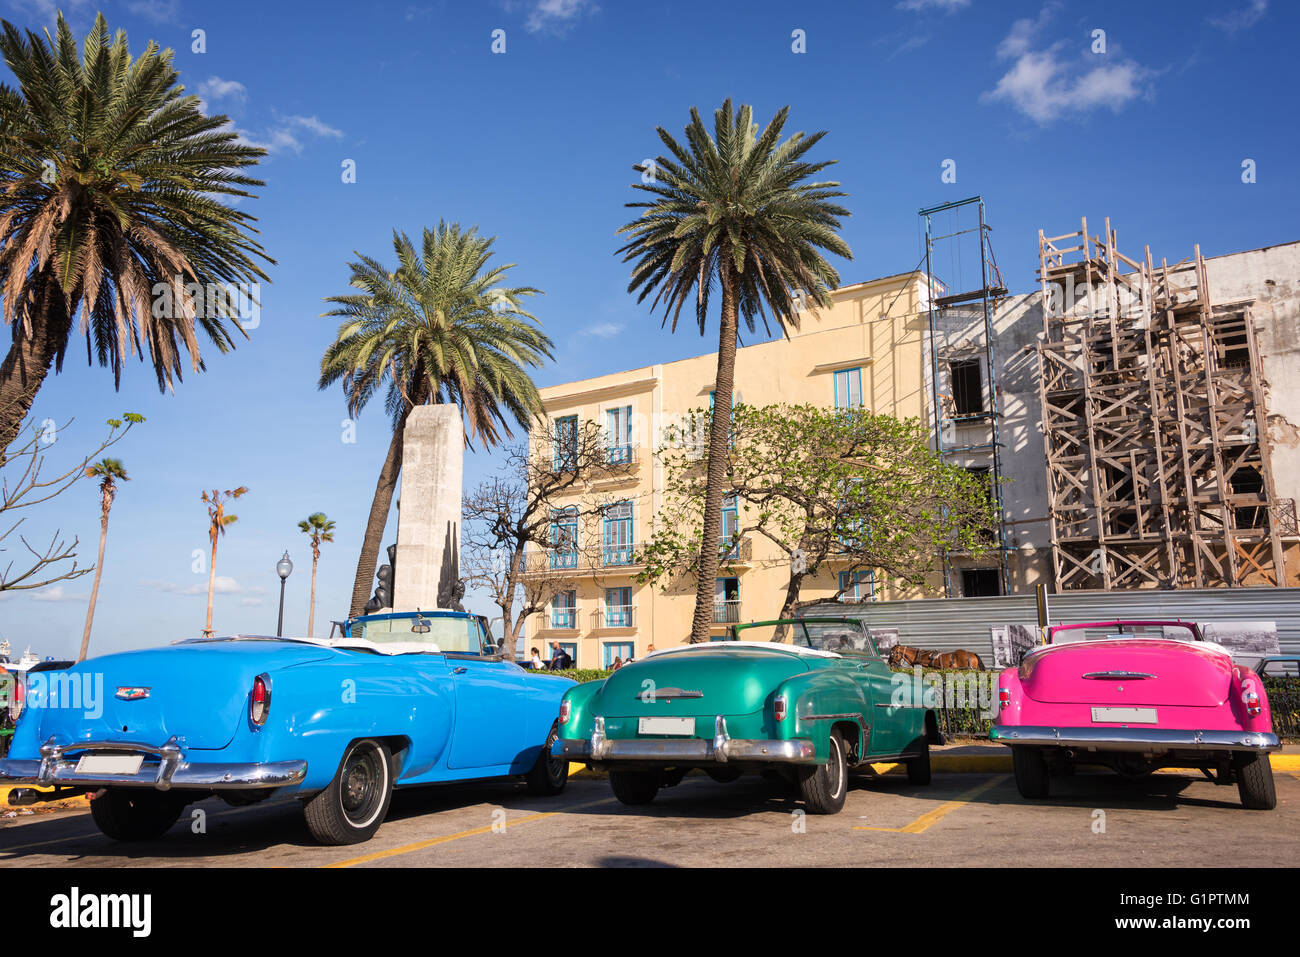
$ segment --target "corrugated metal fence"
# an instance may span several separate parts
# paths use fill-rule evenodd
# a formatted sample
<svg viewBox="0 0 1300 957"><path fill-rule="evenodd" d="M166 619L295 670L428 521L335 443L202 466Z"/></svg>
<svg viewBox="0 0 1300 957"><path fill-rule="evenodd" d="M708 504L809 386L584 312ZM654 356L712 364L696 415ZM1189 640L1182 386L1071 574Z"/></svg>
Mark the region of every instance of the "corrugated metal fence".
<svg viewBox="0 0 1300 957"><path fill-rule="evenodd" d="M1227 588L1119 592L1085 591L1048 595L1050 624L1120 619L1159 619L1210 622L1275 622L1282 652L1300 654L1300 588ZM1038 620L1034 595L844 603L826 602L805 610L804 615L831 615L864 618L873 629L898 629L900 644L943 651L964 648L992 661L991 627L1017 624L1035 628Z"/></svg>

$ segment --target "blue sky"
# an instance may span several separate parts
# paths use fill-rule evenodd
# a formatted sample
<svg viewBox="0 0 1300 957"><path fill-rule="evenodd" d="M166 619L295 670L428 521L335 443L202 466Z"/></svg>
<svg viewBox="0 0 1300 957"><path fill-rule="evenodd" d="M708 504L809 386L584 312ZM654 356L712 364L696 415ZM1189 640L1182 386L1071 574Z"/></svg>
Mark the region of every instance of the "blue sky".
<svg viewBox="0 0 1300 957"><path fill-rule="evenodd" d="M1212 255L1300 239L1300 147L1290 73L1300 16L1293 4L1248 0L1221 3L941 0L892 2L596 3L580 0L455 3L199 3L194 0L129 0L98 5L74 0L61 8L83 30L99 7L139 51L149 37L175 50L182 81L271 154L260 168L267 187L249 203L275 259L258 326L232 355L208 354L208 370L160 396L145 367L129 368L116 394L109 373L78 360L76 348L38 397L37 419L76 420L48 453L51 470L100 437L104 418L130 409L148 420L114 450L133 475L115 504L93 641L98 652L148 645L196 634L203 626L207 566L195 573L193 552L207 549L202 489L250 486L218 557L217 631L272 632L279 585L272 566L287 547L298 566L287 587L286 630L305 631L311 553L295 523L322 510L339 524L320 566L318 624L345 614L363 526L390 432L380 406L361 414L354 443L344 443L342 396L314 388L321 354L335 330L320 297L343 292L353 250L390 260L393 228L415 233L445 217L493 234L515 281L546 290L534 309L557 344L557 361L536 375L542 386L713 350L685 327L673 336L626 292L627 268L614 254L636 163L658 154L657 124L679 133L693 104L708 114L727 96L753 104L761 120L790 104L789 130L829 130L816 155L840 160L833 172L850 194L844 232L855 260L838 264L844 283L905 271L921 259L917 208L978 193L986 199L997 257L1012 291L1032 289L1039 227L1058 235L1110 215L1124 246L1179 260L1197 242ZM35 593L0 596L0 636L44 654L69 655L78 644L91 580L87 576ZM83 557L92 561L98 532L97 489L87 481L27 520L33 541L59 528L81 538ZM0 0L0 14L23 28L53 25L55 3ZM497 460L479 453L467 462L467 487L490 473ZM356 163L356 183L341 182L344 160ZM192 52L193 30L204 30L206 53ZM505 31L505 54L490 51L497 29ZM1245 160L1254 160L1255 183L1241 181ZM957 182L940 180L951 159Z"/></svg>

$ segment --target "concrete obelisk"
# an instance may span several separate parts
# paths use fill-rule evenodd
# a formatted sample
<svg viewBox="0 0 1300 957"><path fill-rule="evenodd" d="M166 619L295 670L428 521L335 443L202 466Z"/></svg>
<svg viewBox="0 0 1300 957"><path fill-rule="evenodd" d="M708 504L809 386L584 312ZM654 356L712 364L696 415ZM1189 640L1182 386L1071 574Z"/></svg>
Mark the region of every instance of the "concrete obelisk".
<svg viewBox="0 0 1300 957"><path fill-rule="evenodd" d="M459 533L462 509L464 434L460 410L455 404L436 404L414 407L407 420L404 433L393 606L394 611L428 610L440 607L439 596L449 605L459 578Z"/></svg>

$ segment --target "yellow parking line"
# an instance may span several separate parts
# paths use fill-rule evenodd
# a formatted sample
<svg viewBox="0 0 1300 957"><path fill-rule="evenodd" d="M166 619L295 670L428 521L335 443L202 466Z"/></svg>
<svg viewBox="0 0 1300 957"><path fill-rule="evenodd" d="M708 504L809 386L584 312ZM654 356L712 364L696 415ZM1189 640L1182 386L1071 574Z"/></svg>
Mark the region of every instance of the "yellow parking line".
<svg viewBox="0 0 1300 957"><path fill-rule="evenodd" d="M418 851L453 841L492 832L498 825L491 824L452 834L425 840L329 864L322 866L326 868L337 868L348 867ZM501 827L513 826L599 805L613 803L615 798L609 798L568 807L557 811L537 813L502 822Z"/></svg>
<svg viewBox="0 0 1300 957"><path fill-rule="evenodd" d="M1005 775L997 775L970 789L957 797L922 815L915 820L901 828L893 828L862 826L855 826L853 830L865 830L915 834L922 833L950 813L968 803L977 796L1005 780Z"/></svg>

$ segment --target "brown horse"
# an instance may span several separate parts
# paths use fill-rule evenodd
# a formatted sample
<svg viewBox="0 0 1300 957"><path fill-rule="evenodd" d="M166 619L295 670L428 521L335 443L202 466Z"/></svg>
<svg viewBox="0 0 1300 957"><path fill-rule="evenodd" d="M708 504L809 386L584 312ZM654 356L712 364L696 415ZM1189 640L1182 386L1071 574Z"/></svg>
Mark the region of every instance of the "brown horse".
<svg viewBox="0 0 1300 957"><path fill-rule="evenodd" d="M897 645L890 651L889 662L892 667L908 667L916 665L932 668L962 670L983 670L982 660L974 653L963 649L944 653L901 645Z"/></svg>

